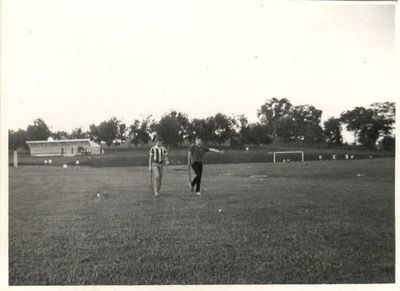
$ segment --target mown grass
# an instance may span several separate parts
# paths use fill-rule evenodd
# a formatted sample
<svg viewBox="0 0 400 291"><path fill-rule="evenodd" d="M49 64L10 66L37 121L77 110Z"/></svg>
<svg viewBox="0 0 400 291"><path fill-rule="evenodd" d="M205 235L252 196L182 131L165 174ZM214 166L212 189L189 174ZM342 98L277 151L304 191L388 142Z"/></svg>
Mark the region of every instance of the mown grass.
<svg viewBox="0 0 400 291"><path fill-rule="evenodd" d="M156 198L150 194L146 167L102 168L70 168L35 166L10 168L9 191L9 285L93 285L166 284L195 284L382 283L394 282L395 265L394 214L394 158L383 159L277 164L249 164L205 165L203 195L199 197L190 194L187 188L187 174L183 167L166 168L162 195Z"/></svg>

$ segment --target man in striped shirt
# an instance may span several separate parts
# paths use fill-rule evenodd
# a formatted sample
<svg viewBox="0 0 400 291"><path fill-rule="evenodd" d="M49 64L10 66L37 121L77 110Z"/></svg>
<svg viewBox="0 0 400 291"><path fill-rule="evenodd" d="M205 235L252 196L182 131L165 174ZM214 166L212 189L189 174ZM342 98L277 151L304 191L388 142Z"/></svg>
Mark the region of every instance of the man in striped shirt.
<svg viewBox="0 0 400 291"><path fill-rule="evenodd" d="M161 184L162 182L163 166L169 164L167 150L161 144L161 139L157 137L155 140L155 145L150 149L149 162L149 171L152 172L152 179L151 183L152 183L155 196L158 196L160 193Z"/></svg>

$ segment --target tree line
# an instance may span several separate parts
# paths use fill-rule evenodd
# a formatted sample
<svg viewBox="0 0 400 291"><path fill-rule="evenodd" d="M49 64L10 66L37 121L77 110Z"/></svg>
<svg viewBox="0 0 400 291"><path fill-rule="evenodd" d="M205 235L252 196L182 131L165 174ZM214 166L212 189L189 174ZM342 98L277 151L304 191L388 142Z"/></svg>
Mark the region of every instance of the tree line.
<svg viewBox="0 0 400 291"><path fill-rule="evenodd" d="M98 124L90 124L88 132L76 127L72 132L58 131L52 132L44 121L38 118L24 130L20 129L17 131L9 130L9 149L26 148L26 140L46 140L51 137L56 140L88 138L99 143L104 142L108 146L128 143L135 146L148 144L155 135L161 137L166 145L172 147L177 147L187 142L193 142L196 136L201 137L205 142L217 145L228 144L233 147L242 147L246 145L252 145L269 144L276 140L282 143L298 142L310 145L323 143L329 146L339 146L343 144L342 127L354 133L355 141L367 148L373 148L379 138L383 136L383 147L387 149L394 149L394 137L389 136L393 131L395 123L395 102L372 103L369 107L356 107L341 114L339 118L331 117L321 125L322 110L318 109L312 105L294 105L286 98L270 98L257 111L258 121L250 123L245 115L228 116L220 112L206 118L195 118L191 119L184 113L173 110L165 114L157 121L149 115L141 120L136 119L133 124L128 125L117 118L113 117Z"/></svg>

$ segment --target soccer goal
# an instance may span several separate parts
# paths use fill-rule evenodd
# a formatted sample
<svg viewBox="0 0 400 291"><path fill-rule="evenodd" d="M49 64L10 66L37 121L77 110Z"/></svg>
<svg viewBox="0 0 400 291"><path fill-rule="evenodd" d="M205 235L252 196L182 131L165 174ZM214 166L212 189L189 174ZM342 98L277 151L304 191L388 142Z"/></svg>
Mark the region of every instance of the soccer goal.
<svg viewBox="0 0 400 291"><path fill-rule="evenodd" d="M301 161L304 162L304 152L302 151L279 151L277 152L273 152L273 163L276 163L276 157L277 155L290 154L300 154L301 156Z"/></svg>

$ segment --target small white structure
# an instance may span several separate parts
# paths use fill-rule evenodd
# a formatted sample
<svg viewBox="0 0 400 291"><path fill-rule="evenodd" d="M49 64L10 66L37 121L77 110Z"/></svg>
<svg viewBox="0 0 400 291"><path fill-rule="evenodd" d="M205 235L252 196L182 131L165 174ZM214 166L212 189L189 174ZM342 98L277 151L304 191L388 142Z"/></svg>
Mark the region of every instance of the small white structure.
<svg viewBox="0 0 400 291"><path fill-rule="evenodd" d="M333 161L334 160L336 160L336 155L334 153L332 156Z"/></svg>
<svg viewBox="0 0 400 291"><path fill-rule="evenodd" d="M349 159L349 155L347 153L345 156L346 161L347 160Z"/></svg>
<svg viewBox="0 0 400 291"><path fill-rule="evenodd" d="M26 142L30 150L31 156L70 156L92 154L100 154L100 145L94 142L89 139L73 139L71 140L58 140L36 141L28 141ZM49 160L49 164L51 164L51 160Z"/></svg>
<svg viewBox="0 0 400 291"><path fill-rule="evenodd" d="M319 157L319 160L322 160L323 159L322 155L319 155L318 159Z"/></svg>

